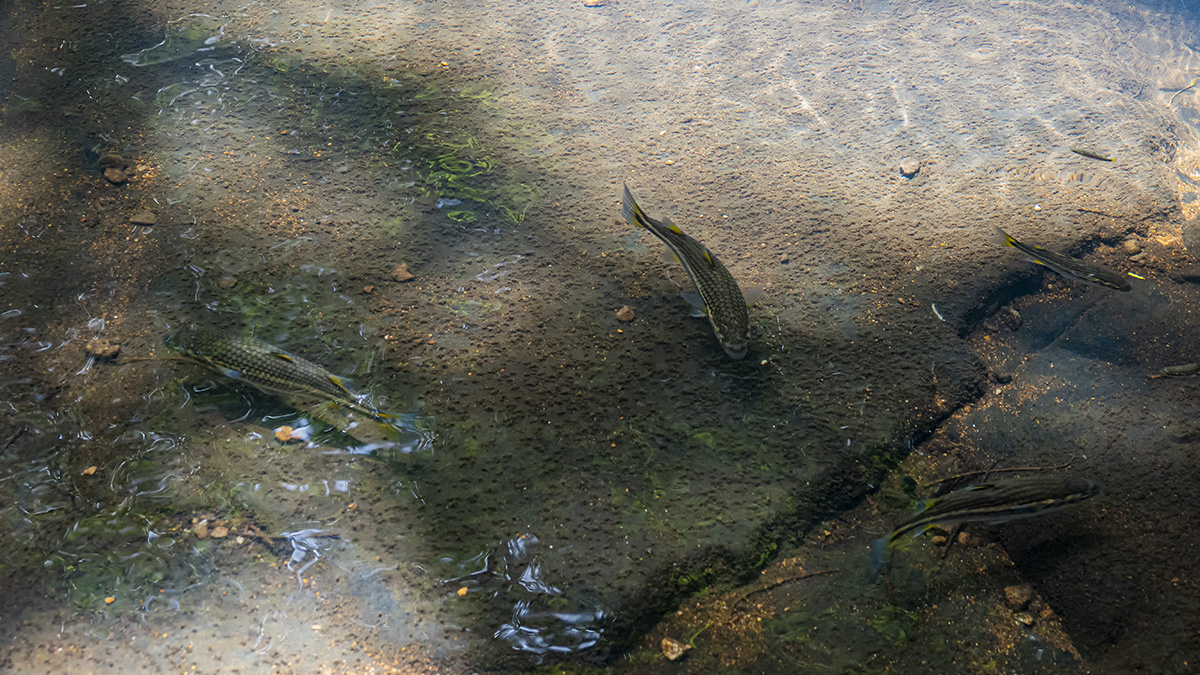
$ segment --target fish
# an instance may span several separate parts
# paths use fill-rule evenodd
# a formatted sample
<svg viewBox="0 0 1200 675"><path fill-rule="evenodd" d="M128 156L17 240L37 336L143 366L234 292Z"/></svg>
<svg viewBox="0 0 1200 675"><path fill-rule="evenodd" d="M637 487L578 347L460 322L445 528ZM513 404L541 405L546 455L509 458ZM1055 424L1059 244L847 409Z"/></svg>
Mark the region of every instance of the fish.
<svg viewBox="0 0 1200 675"><path fill-rule="evenodd" d="M1132 290L1132 286L1126 277L1099 266L1094 265L1075 258L1047 250L1040 246L1022 243L997 226L996 230L1002 238L1001 244L1015 248L1028 255L1030 261L1048 268L1065 277L1074 278L1087 283L1092 283L1125 292Z"/></svg>
<svg viewBox="0 0 1200 675"><path fill-rule="evenodd" d="M872 546L871 577L875 577L890 557L890 553L896 540L908 533L918 536L935 526L976 522L997 523L1029 517L1077 503L1097 495L1102 488L1099 482L1085 478L1070 476L1057 477L1040 475L1001 480L972 486L922 501L913 516L897 525L889 534L876 540Z"/></svg>
<svg viewBox="0 0 1200 675"><path fill-rule="evenodd" d="M1200 82L1200 78L1193 78L1191 82L1185 87L1175 92L1169 100L1168 105L1171 106L1177 96L1195 87L1198 82Z"/></svg>
<svg viewBox="0 0 1200 675"><path fill-rule="evenodd" d="M749 321L745 296L737 283L722 263L702 244L682 231L679 227L667 220L660 221L650 217L638 206L627 186L624 186L623 203L623 217L631 224L649 231L666 244L679 260L694 284L718 342L730 358L737 360L745 357L749 346Z"/></svg>
<svg viewBox="0 0 1200 675"><path fill-rule="evenodd" d="M1071 147L1070 150L1075 153L1085 157L1102 161L1114 162L1115 160L1098 152L1084 148Z"/></svg>
<svg viewBox="0 0 1200 675"><path fill-rule="evenodd" d="M355 411L378 420L392 420L398 417L366 405L349 389L349 381L302 357L287 352L261 340L249 337L220 335L206 331L193 331L180 340L179 351L183 357L207 367L230 379L247 384L263 391L297 399L314 400Z"/></svg>
<svg viewBox="0 0 1200 675"><path fill-rule="evenodd" d="M1163 367L1158 374L1154 374L1147 376L1152 379L1163 377L1177 377L1193 375L1200 372L1200 362L1194 362L1180 365Z"/></svg>

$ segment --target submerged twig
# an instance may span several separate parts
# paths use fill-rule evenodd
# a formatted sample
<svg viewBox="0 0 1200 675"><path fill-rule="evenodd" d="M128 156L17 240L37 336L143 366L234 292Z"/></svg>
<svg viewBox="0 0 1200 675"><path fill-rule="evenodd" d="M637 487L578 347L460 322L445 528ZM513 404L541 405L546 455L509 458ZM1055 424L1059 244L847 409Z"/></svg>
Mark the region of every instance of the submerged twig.
<svg viewBox="0 0 1200 675"><path fill-rule="evenodd" d="M759 593L768 591L782 585L820 575L835 573L840 570L835 569L806 572L788 576L761 587L755 588L745 592L730 605L730 610L734 609L742 602L748 598Z"/></svg>
<svg viewBox="0 0 1200 675"><path fill-rule="evenodd" d="M977 470L963 473L937 480L929 484L930 487L959 479L982 474L986 477L989 474L994 473L1028 471L1043 471L1058 470L1067 468L1074 462L1074 455L1072 454L1066 463L1058 466L1041 466L1006 468L1003 469L991 468L984 470Z"/></svg>

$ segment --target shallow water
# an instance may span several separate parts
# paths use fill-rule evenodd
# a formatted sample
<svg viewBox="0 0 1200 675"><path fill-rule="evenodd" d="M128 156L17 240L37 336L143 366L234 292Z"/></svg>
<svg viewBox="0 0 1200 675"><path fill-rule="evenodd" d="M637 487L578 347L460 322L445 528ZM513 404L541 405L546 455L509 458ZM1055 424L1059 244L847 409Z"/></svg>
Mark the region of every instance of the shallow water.
<svg viewBox="0 0 1200 675"><path fill-rule="evenodd" d="M1 13L0 158L0 517L10 609L1 625L0 667L13 672L167 670L278 672L404 672L665 667L656 640L670 630L696 647L679 665L697 672L790 672L819 663L829 671L974 672L980 632L1004 622L1004 599L960 608L947 588L1031 583L1047 607L1055 668L1183 672L1200 650L1185 621L1195 592L1155 603L1196 573L1188 551L1194 410L1191 379L1145 378L1162 367L1195 360L1192 271L1200 103L1195 14L1180 3L948 2L615 2L573 3L248 4L14 3ZM887 592L852 575L868 564L864 545L904 517L917 493L896 486L962 471L1065 464L1106 483L1105 494L1071 514L979 531L1011 567L973 575L966 561L937 578L918 563ZM177 357L172 341L198 327L257 338L346 378L366 402L403 420L404 439L383 438ZM654 238L619 219L622 183L652 216L671 219L717 254L753 300L750 354L732 362L680 295L691 283ZM767 616L705 617L702 604L809 557L835 566L818 598L788 581ZM1058 278L994 243L995 224L1027 240L1138 276L1129 295ZM1000 672L1036 672L1042 651L996 647ZM956 626L936 609L954 606L972 619ZM120 346L116 358L95 356L99 339ZM1070 152L1076 146L1116 158L1108 164ZM1143 589L1120 578L1153 577Z"/></svg>

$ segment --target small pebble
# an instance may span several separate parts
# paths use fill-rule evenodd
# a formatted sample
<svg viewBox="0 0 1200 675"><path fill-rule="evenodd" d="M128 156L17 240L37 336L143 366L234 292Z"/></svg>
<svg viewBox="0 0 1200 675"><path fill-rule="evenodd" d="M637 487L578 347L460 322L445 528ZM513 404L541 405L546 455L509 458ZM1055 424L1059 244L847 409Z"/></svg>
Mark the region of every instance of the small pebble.
<svg viewBox="0 0 1200 675"><path fill-rule="evenodd" d="M369 294L373 292L375 288L373 285L367 285L363 287L363 292Z"/></svg>
<svg viewBox="0 0 1200 675"><path fill-rule="evenodd" d="M1006 384L1011 382L1014 376L1010 373L1001 371L994 371L990 373L990 377L995 383L1002 384Z"/></svg>
<svg viewBox="0 0 1200 675"><path fill-rule="evenodd" d="M106 360L114 358L119 354L120 349L120 345L103 338L94 338L85 345L85 350L87 354L96 358Z"/></svg>
<svg viewBox="0 0 1200 675"><path fill-rule="evenodd" d="M408 267L406 263L400 263L393 268L391 275L394 280L398 282L403 282L411 280L416 276L409 272Z"/></svg>
<svg viewBox="0 0 1200 675"><path fill-rule="evenodd" d="M633 309L630 306L626 305L616 311L616 318L620 321L625 322L629 322L633 320L635 316Z"/></svg>
<svg viewBox="0 0 1200 675"><path fill-rule="evenodd" d="M103 174L104 178L110 182L110 183L118 185L127 182L128 177L124 170L112 167L104 169Z"/></svg>
<svg viewBox="0 0 1200 675"><path fill-rule="evenodd" d="M225 538L228 534L228 528L222 525L218 525L211 530L209 536L213 538Z"/></svg>
<svg viewBox="0 0 1200 675"><path fill-rule="evenodd" d="M237 281L236 277L227 275L220 278L219 282L219 286L226 289L231 288L236 285Z"/></svg>
<svg viewBox="0 0 1200 675"><path fill-rule="evenodd" d="M960 545L967 546L972 546L978 543L977 537L965 531L959 533L957 540Z"/></svg>
<svg viewBox="0 0 1200 675"><path fill-rule="evenodd" d="M1023 322L1023 319L1020 313L1016 310L1010 307L1007 312L1001 315L1002 320L1007 327L1012 331L1017 331L1021 326Z"/></svg>
<svg viewBox="0 0 1200 675"><path fill-rule="evenodd" d="M1125 240L1122 245L1123 248L1126 253L1131 256L1140 253L1142 249L1139 243L1134 239L1130 238Z"/></svg>
<svg viewBox="0 0 1200 675"><path fill-rule="evenodd" d="M1004 592L1006 601L1011 609L1018 610L1023 610L1028 606L1033 597L1033 587L1029 584L1006 586Z"/></svg>
<svg viewBox="0 0 1200 675"><path fill-rule="evenodd" d="M94 465L89 467L82 471L82 475L93 475L97 471L98 467Z"/></svg>
<svg viewBox="0 0 1200 675"><path fill-rule="evenodd" d="M920 162L913 158L907 157L901 161L899 167L900 173L907 178L911 178L919 172L920 168Z"/></svg>
<svg viewBox="0 0 1200 675"><path fill-rule="evenodd" d="M1016 620L1026 626L1031 626L1034 622L1034 618L1029 614L1024 612L1016 614Z"/></svg>
<svg viewBox="0 0 1200 675"><path fill-rule="evenodd" d="M931 542L935 545L944 545L947 541L947 537L940 535L936 535L931 538Z"/></svg>
<svg viewBox="0 0 1200 675"><path fill-rule="evenodd" d="M787 264L791 261L790 260L789 256L785 253L784 253L780 255L779 263L783 264Z"/></svg>
<svg viewBox="0 0 1200 675"><path fill-rule="evenodd" d="M299 438L295 433L295 431L292 426L283 425L275 430L274 434L277 440L283 443Z"/></svg>
<svg viewBox="0 0 1200 675"><path fill-rule="evenodd" d="M664 637L661 642L661 647L664 654L669 660L674 661L683 657L692 647L679 641L669 637Z"/></svg>
<svg viewBox="0 0 1200 675"><path fill-rule="evenodd" d="M207 538L209 533L207 520L204 520L194 526L194 533L198 539L203 539Z"/></svg>
<svg viewBox="0 0 1200 675"><path fill-rule="evenodd" d="M100 156L98 160L98 164L102 169L115 168L123 170L129 166L128 162L120 155L113 153L105 153Z"/></svg>

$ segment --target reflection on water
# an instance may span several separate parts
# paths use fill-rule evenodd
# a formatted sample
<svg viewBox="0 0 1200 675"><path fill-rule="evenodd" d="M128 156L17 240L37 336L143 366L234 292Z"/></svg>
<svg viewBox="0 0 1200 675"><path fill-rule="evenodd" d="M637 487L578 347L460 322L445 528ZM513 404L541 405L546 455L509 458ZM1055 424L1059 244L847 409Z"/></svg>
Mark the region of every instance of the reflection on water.
<svg viewBox="0 0 1200 675"><path fill-rule="evenodd" d="M511 644L514 649L539 654L550 652L569 653L590 648L603 636L606 613L599 605L569 598L562 589L547 580L539 553L543 543L533 534L522 534L497 548L480 554L457 564L463 575L445 580L444 584L455 589L458 596L481 593L499 604L511 606L511 617L495 631L494 636Z"/></svg>

